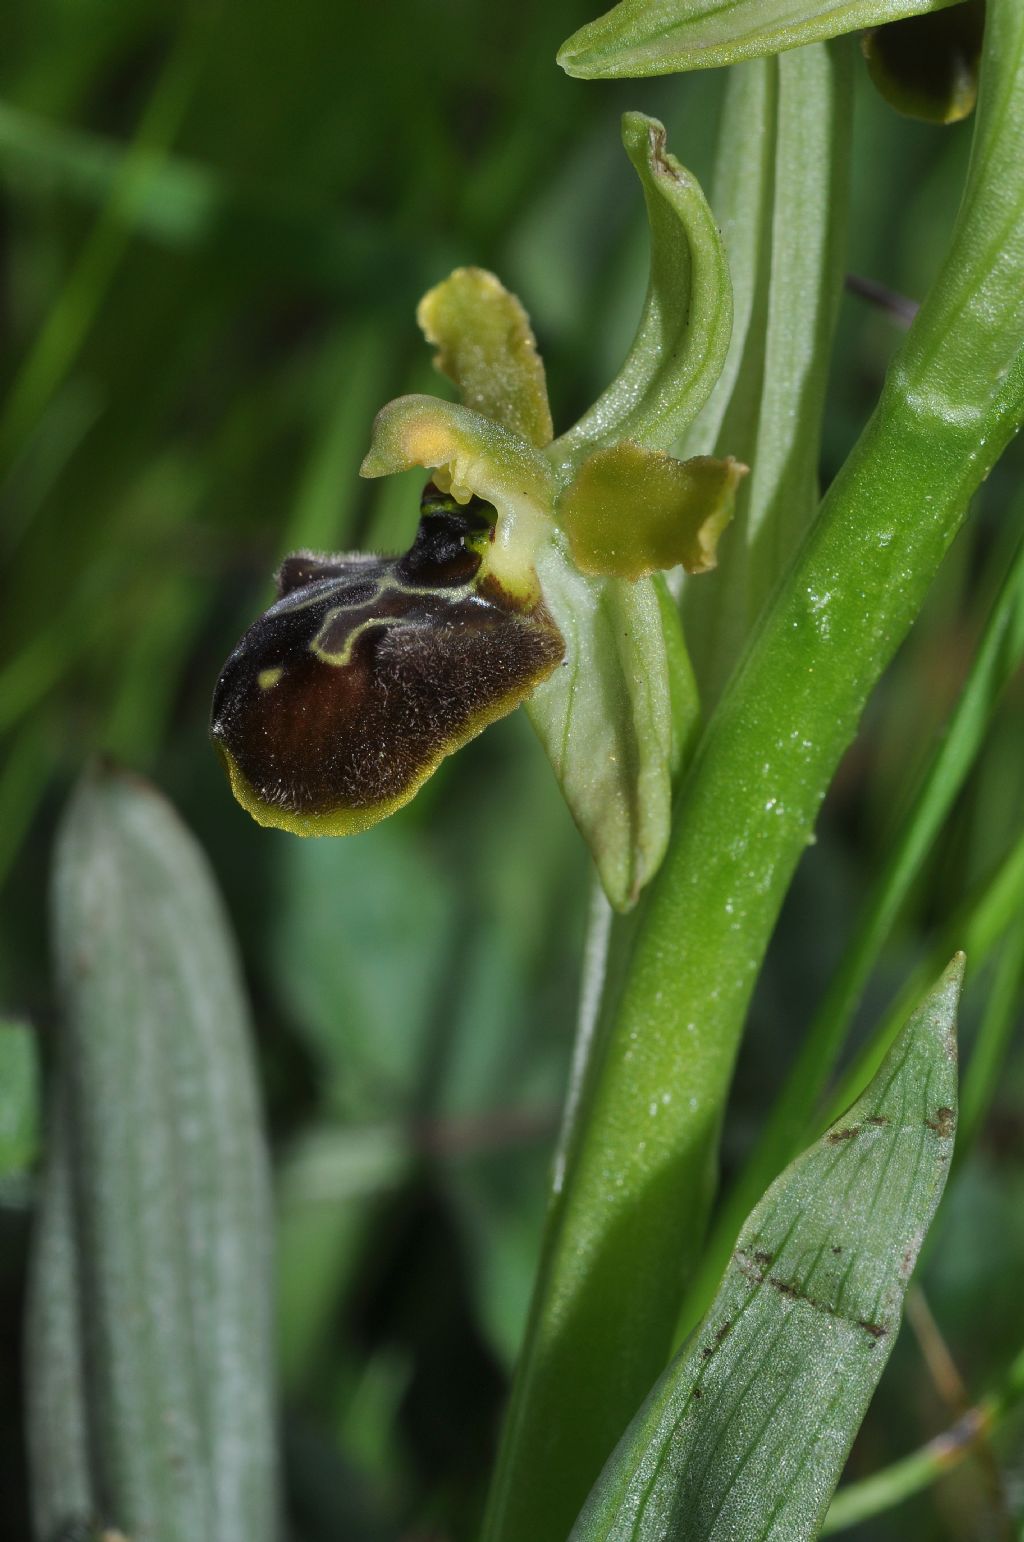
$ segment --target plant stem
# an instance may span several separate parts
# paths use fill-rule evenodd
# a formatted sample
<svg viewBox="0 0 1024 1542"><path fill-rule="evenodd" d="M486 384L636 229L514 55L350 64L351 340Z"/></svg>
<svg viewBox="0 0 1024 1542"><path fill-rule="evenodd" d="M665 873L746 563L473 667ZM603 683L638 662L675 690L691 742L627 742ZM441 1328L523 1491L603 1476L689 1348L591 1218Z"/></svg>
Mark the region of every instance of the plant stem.
<svg viewBox="0 0 1024 1542"><path fill-rule="evenodd" d="M972 165L950 253L891 369L878 408L835 482L706 731L676 805L670 850L641 910L620 988L607 994L562 1189L552 1200L539 1278L486 1528L490 1542L561 1542L613 1444L665 1363L682 1289L698 1258L713 1184L718 1133L749 997L792 874L813 830L818 808L872 688L910 626L975 491L1024 418L1024 297L1017 278L1024 260L1024 14L1016 0L992 0Z"/></svg>
<svg viewBox="0 0 1024 1542"><path fill-rule="evenodd" d="M891 846L886 862L865 900L857 928L748 1161L721 1208L682 1313L679 1336L683 1338L702 1314L717 1284L743 1220L758 1198L799 1148L849 1030L850 1024L882 945L977 756L1000 696L1024 657L1024 541L1018 547L993 607L967 680L915 798Z"/></svg>

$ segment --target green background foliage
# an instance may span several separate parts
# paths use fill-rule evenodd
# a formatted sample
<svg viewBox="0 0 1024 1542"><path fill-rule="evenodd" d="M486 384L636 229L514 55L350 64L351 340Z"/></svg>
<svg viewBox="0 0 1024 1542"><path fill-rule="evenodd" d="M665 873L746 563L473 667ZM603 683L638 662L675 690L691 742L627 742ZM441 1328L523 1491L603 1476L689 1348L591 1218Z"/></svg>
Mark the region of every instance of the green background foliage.
<svg viewBox="0 0 1024 1542"><path fill-rule="evenodd" d="M104 750L154 778L209 852L242 947L274 1154L279 1227L278 1318L288 1510L299 1539L474 1535L537 1259L545 1185L569 1063L589 875L585 856L524 713L487 731L386 826L341 842L304 842L257 829L233 803L205 737L210 692L223 656L267 599L273 564L293 547L402 549L415 529L419 473L369 486L356 478L375 409L403 391L443 391L412 319L419 295L459 263L492 267L527 303L545 357L557 432L563 432L618 369L641 308L648 255L642 203L619 141L619 113L638 108L665 120L671 148L709 189L724 72L642 81L577 83L556 69L555 50L594 10L565 0L502 9L472 1L174 7L149 0L19 0L0 17L0 164L5 335L0 412L0 546L6 587L0 622L0 1015L32 1026L47 1057L56 1002L47 945L46 890L57 816L86 756ZM1011 662L978 686L976 743L935 844L900 902L853 1028L860 1040L910 976L921 990L961 942L974 957L961 1018L971 1130L918 1279L972 1397L998 1381L1021 1348L1018 1280L1024 1257L1024 1058L1020 1048L1022 683ZM755 998L722 1137L724 1193L750 1155L887 855L963 679L1014 547L1022 512L1019 449L995 469L842 764L783 912ZM939 129L901 120L876 96L858 59L847 269L921 299L936 275L960 199L972 124ZM18 1029L3 1029L16 1061L15 1101L0 1105L5 1154L0 1216L0 1537L27 1535L19 1332L25 1283L35 1083ZM904 1331L854 1449L848 1476L867 1475L951 1424L960 1408L925 1329ZM820 477L833 477L871 411L901 332L890 316L845 295L832 360ZM1013 1509L985 1451L901 1510L850 1533L863 1539L975 1537ZM1010 1416L995 1441L1019 1491L1021 1428Z"/></svg>

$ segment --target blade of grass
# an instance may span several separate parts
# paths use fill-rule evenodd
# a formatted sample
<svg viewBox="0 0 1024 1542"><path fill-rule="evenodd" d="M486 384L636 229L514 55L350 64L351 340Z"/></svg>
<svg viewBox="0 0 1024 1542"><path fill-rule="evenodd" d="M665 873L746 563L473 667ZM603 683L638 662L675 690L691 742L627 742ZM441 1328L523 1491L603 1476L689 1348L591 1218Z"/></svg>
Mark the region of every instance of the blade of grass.
<svg viewBox="0 0 1024 1542"><path fill-rule="evenodd" d="M169 145L177 133L189 104L203 56L201 28L194 22L183 26L142 116L134 140L121 163L107 201L19 371L0 414L0 475L8 470L72 366L109 289L130 236L130 212L150 174L153 158Z"/></svg>
<svg viewBox="0 0 1024 1542"><path fill-rule="evenodd" d="M393 242L379 222L350 208L341 215L334 204L311 204L283 185L238 185L213 167L153 148L137 152L110 138L52 122L7 103L0 103L0 168L53 182L64 192L106 209L124 180L126 158L138 155L139 175L130 201L124 199L120 217L129 236L142 236L169 248L189 250L209 246L218 249L225 261L244 267L288 272L334 295L340 293L361 298L376 291L385 273L413 294L425 287L431 277L415 249L396 254Z"/></svg>
<svg viewBox="0 0 1024 1542"><path fill-rule="evenodd" d="M292 506L281 547L281 555L297 550L332 551L343 549L353 542L358 497L363 489L356 473L365 449L366 424L387 392L384 385L394 363L394 338L376 317L341 329L326 349L322 366L328 385L320 395L330 406L316 434Z"/></svg>
<svg viewBox="0 0 1024 1542"><path fill-rule="evenodd" d="M841 1488L832 1503L821 1534L831 1535L890 1511L906 1499L928 1487L955 1468L998 1428L1002 1422L1024 1399L1024 1351L1020 1351L996 1390L979 1401L950 1428L913 1453L868 1478Z"/></svg>
<svg viewBox="0 0 1024 1542"><path fill-rule="evenodd" d="M951 938L957 937L968 955L970 975L978 974L1024 909L1024 837L1023 833L993 873L980 884L949 923L877 1029L855 1057L829 1096L825 1119L832 1120L872 1075L891 1045L908 1002L934 972L937 960L949 955Z"/></svg>
<svg viewBox="0 0 1024 1542"><path fill-rule="evenodd" d="M957 1150L957 1167L961 1164L973 1147L996 1090L1012 1034L1020 1019L1021 1004L1024 999L1024 916L1011 924L997 962L986 1007L968 1063L963 1087L961 1127Z"/></svg>

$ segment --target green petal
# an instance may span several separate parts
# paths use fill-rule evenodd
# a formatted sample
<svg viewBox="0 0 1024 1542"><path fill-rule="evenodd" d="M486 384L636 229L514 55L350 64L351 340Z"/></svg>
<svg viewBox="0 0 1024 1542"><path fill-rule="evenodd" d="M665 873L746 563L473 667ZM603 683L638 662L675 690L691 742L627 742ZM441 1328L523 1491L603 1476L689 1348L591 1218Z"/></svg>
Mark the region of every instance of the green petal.
<svg viewBox="0 0 1024 1542"><path fill-rule="evenodd" d="M657 591L650 577L635 582L583 577L553 543L543 554L539 569L546 603L566 643L565 663L537 688L528 704L528 713L550 759L573 817L589 846L610 903L620 911L629 909L662 861L670 829L673 752L672 685Z"/></svg>
<svg viewBox="0 0 1024 1542"><path fill-rule="evenodd" d="M623 119L623 143L643 185L650 228L651 251L650 276L643 314L630 352L617 378L572 429L555 442L550 453L565 468L575 466L594 449L625 440L667 450L694 419L715 385L727 353L732 323L731 286L720 232L697 180L665 149L665 130L658 121L639 113L626 113Z"/></svg>
<svg viewBox="0 0 1024 1542"><path fill-rule="evenodd" d="M578 78L644 77L716 66L777 53L867 27L945 8L956 0L847 0L825 5L819 0L622 0L614 8L574 33L559 50L558 62L567 73Z"/></svg>
<svg viewBox="0 0 1024 1542"><path fill-rule="evenodd" d="M681 564L690 574L702 573L716 566L717 540L732 516L736 487L748 469L732 458L697 457L686 462L627 442L595 453L584 464L558 504L557 517L568 535L575 564L585 573L632 579Z"/></svg>
<svg viewBox="0 0 1024 1542"><path fill-rule="evenodd" d="M407 395L388 403L378 414L373 425L371 447L360 468L361 476L378 477L420 466L440 470L434 480L464 503L475 493L496 508L500 517L488 559L489 570L509 592L524 599L536 597L535 559L538 548L550 533L554 486L549 462L519 435L468 408L424 395Z"/></svg>
<svg viewBox="0 0 1024 1542"><path fill-rule="evenodd" d="M416 318L428 342L438 346L435 365L457 385L464 405L506 427L539 448L549 443L554 436L543 365L526 311L517 297L505 288L494 274L477 267L459 268L422 298Z"/></svg>

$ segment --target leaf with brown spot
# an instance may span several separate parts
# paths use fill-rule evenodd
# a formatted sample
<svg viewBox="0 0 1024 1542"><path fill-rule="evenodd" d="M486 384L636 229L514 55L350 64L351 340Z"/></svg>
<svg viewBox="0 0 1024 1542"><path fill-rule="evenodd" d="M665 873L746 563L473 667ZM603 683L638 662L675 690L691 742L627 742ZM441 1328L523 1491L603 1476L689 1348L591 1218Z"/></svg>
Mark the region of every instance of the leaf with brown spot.
<svg viewBox="0 0 1024 1542"><path fill-rule="evenodd" d="M955 1122L956 1067L949 1053L962 980L963 958L959 954L910 1020L877 1076L843 1120L785 1170L750 1214L709 1313L652 1391L608 1462L572 1532L571 1542L727 1542L807 1542L817 1537L851 1444L894 1344L908 1278L949 1172L947 1138Z"/></svg>

